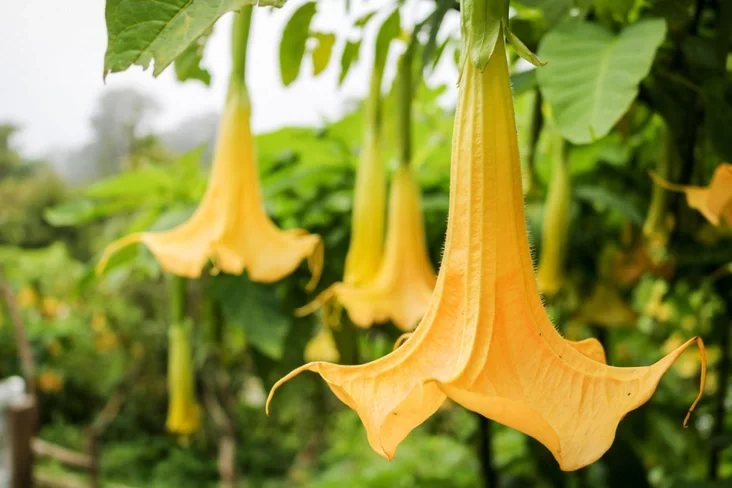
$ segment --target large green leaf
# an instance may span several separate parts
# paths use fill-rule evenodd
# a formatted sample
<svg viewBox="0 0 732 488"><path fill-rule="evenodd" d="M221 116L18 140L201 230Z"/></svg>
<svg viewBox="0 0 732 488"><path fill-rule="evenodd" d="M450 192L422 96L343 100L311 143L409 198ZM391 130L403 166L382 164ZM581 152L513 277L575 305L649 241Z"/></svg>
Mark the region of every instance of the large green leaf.
<svg viewBox="0 0 732 488"><path fill-rule="evenodd" d="M124 71L134 64L142 66L145 70L154 61L153 75L157 76L201 36L205 34L222 15L249 5L266 5L281 6L285 0L171 0L161 1L139 0L107 0L105 12L108 40L104 66L104 77L111 72Z"/></svg>
<svg viewBox="0 0 732 488"><path fill-rule="evenodd" d="M223 312L227 320L243 329L248 343L265 355L273 359L278 359L282 357L285 340L292 324L292 318L283 311L281 304L275 293L274 285L255 283L250 280L244 275L237 276L221 274L212 279L210 292L221 304Z"/></svg>
<svg viewBox="0 0 732 488"><path fill-rule="evenodd" d="M666 30L665 20L654 19L641 21L626 28L616 37L599 25L583 22L566 23L547 34L540 44L538 55L549 64L537 71L537 79L542 92L552 109L553 116L560 131L565 138L576 144L584 144L605 136L627 110L638 94L638 85L648 74L656 52L665 36Z"/></svg>
<svg viewBox="0 0 732 488"><path fill-rule="evenodd" d="M157 167L150 166L133 172L121 173L91 185L84 193L89 197L98 199L134 197L138 198L150 195L152 196L157 192L170 188L175 184L174 180L169 172Z"/></svg>
<svg viewBox="0 0 732 488"><path fill-rule="evenodd" d="M300 6L293 14L284 28L279 48L280 71L283 84L287 86L293 82L299 75L309 33L311 21L316 12L316 4L313 0Z"/></svg>
<svg viewBox="0 0 732 488"><path fill-rule="evenodd" d="M571 9L575 6L573 0L518 0L518 3L525 6L540 10L549 26L553 26L561 22L568 17Z"/></svg>
<svg viewBox="0 0 732 488"><path fill-rule="evenodd" d="M174 67L177 80L183 82L189 80L199 80L207 86L209 86L211 81L211 75L209 71L201 66L203 56L203 52L207 41L213 31L213 28L209 29L195 41L188 46L174 61Z"/></svg>

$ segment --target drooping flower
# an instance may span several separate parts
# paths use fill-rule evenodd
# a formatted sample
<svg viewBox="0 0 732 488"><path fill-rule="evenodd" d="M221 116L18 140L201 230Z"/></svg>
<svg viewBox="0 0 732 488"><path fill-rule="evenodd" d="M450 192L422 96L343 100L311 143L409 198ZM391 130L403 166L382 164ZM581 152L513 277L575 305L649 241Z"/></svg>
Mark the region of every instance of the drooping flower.
<svg viewBox="0 0 732 488"><path fill-rule="evenodd" d="M303 309L299 313L308 313L321 302L334 296L347 311L351 320L360 327L368 327L375 323L391 320L401 329L407 331L415 327L427 308L436 279L428 257L421 208L419 188L409 167L400 167L394 174L391 185L387 237L384 256L376 275L364 284L356 285L345 283L336 283L310 306Z"/></svg>
<svg viewBox="0 0 732 488"><path fill-rule="evenodd" d="M426 310L435 284L436 278L428 256L421 206L420 190L410 166L411 158L412 50L408 49L402 59L397 77L399 99L397 140L399 148L400 166L392 175L386 240L383 257L379 230L383 225L381 206L385 200L380 194L383 183L383 161L365 159L362 163L372 170L364 175L371 179L368 200L372 213L358 212L366 206L359 200L362 180L357 181L356 200L353 217L353 237L349 253L343 282L334 284L311 304L299 310L300 315L310 313L322 303L334 299L345 308L354 324L361 327L369 327L375 323L391 320L396 326L405 331L413 330ZM377 268L372 267L377 253L380 257ZM360 265L348 267L353 261ZM376 92L370 96L379 97L380 93ZM370 244L361 236L368 236ZM358 261L350 259L360 255ZM370 252L365 254L369 244Z"/></svg>
<svg viewBox="0 0 732 488"><path fill-rule="evenodd" d="M194 390L194 381L192 363L192 353L190 339L190 327L186 324L174 324L169 330L168 386L169 394L169 402L166 429L171 432L182 435L188 435L196 431L200 423L200 408L196 400Z"/></svg>
<svg viewBox="0 0 732 488"><path fill-rule="evenodd" d="M373 278L378 271L383 252L384 226L386 198L386 177L384 161L382 155L380 128L376 126L369 126L366 130L364 148L357 171L353 202L351 238L346 258L343 282L353 285L364 283Z"/></svg>
<svg viewBox="0 0 732 488"><path fill-rule="evenodd" d="M469 57L463 64L454 129L448 226L444 256L430 305L421 323L405 343L387 356L361 366L343 366L321 362L305 364L277 382L270 393L268 405L276 388L305 370L320 373L336 396L360 415L372 449L390 460L406 435L433 414L447 397L468 408L538 439L549 449L564 470L575 470L595 461L611 446L617 426L625 414L648 401L662 376L684 350L701 339L693 338L650 367L613 368L582 352L578 345L562 338L548 318L538 294L525 224L520 167L513 108L503 35L500 30L495 49L482 73ZM596 340L588 343L597 349Z"/></svg>
<svg viewBox="0 0 732 488"><path fill-rule="evenodd" d="M722 163L716 169L709 186L706 187L672 184L651 171L651 176L658 185L668 190L685 193L688 205L697 210L713 225L718 226L723 221L728 227L732 227L732 164Z"/></svg>
<svg viewBox="0 0 732 488"><path fill-rule="evenodd" d="M552 135L553 150L551 151L553 158L551 179L545 202L540 256L537 274L538 287L541 292L548 295L555 295L560 289L564 280L564 262L569 233L571 198L571 180L564 153L564 141L558 133Z"/></svg>
<svg viewBox="0 0 732 488"><path fill-rule="evenodd" d="M299 229L280 230L271 220L265 210L259 185L254 142L250 125L250 102L243 80L232 76L232 83L220 124L210 180L203 198L196 212L182 225L163 232L146 232L129 235L109 245L97 266L98 273L103 270L112 254L125 246L139 242L145 244L155 256L164 271L191 278L199 277L204 266L211 260L217 269L232 274L241 274L245 269L252 280L260 282L274 282L292 273L306 257L313 275L308 288L313 288L319 278L323 262L323 249L320 237ZM250 9L243 9L238 18L243 19L244 14L251 15ZM244 63L240 58L236 58L236 63Z"/></svg>

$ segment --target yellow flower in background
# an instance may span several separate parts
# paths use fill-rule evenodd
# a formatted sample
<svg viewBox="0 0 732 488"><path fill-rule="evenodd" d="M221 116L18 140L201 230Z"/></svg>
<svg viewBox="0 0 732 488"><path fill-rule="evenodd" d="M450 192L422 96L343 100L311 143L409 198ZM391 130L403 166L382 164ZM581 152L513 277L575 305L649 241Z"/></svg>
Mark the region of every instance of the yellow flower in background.
<svg viewBox="0 0 732 488"><path fill-rule="evenodd" d="M168 388L169 392L169 402L166 426L167 430L173 433L184 435L191 434L199 428L200 420L200 408L195 398L193 369L192 364L192 353L190 339L190 328L188 324L178 324L170 327L169 334Z"/></svg>
<svg viewBox="0 0 732 488"><path fill-rule="evenodd" d="M54 318L59 315L62 307L62 302L58 299L54 297L43 297L41 301L41 311L43 316L47 318Z"/></svg>
<svg viewBox="0 0 732 488"><path fill-rule="evenodd" d="M537 279L539 290L546 295L552 296L559 292L564 281L564 263L569 234L571 202L571 180L564 153L564 142L560 134L552 134L552 154L553 158L552 173L544 207L544 213L540 256L537 274Z"/></svg>
<svg viewBox="0 0 732 488"><path fill-rule="evenodd" d="M318 372L337 397L358 413L366 429L371 448L391 460L401 440L437 410L447 397L467 408L536 438L550 450L563 470L576 470L597 460L612 444L618 423L628 413L648 401L662 376L685 349L696 342L703 349L702 339L694 337L651 366L630 368L609 367L594 356L600 347L594 339L578 345L562 338L547 316L538 293L526 230L518 149L511 91L503 35L499 35L495 51L482 73L468 60L463 63L454 128L449 214L445 251L433 296L423 320L406 342L389 355L361 366L343 366L321 362L305 364L278 381L271 390L267 407L278 387L303 371ZM702 388L690 411L702 395L706 364L702 359Z"/></svg>
<svg viewBox="0 0 732 488"><path fill-rule="evenodd" d="M250 105L246 93L234 89L230 94L221 120L210 180L205 194L198 208L188 221L168 231L135 233L108 245L97 267L97 273L102 271L113 253L128 245L140 242L149 248L165 271L181 276L193 278L199 277L204 266L211 259L217 269L232 274L241 274L245 269L252 280L260 282L273 282L291 274L306 257L313 275L309 288L316 285L323 265L323 249L320 237L299 229L279 230L266 213L262 200L256 164L254 142L250 125Z"/></svg>
<svg viewBox="0 0 732 488"><path fill-rule="evenodd" d="M107 321L106 317L103 312L96 311L92 315L92 320L91 322L92 330L98 333L104 332L107 328Z"/></svg>
<svg viewBox="0 0 732 488"><path fill-rule="evenodd" d="M719 226L723 220L728 227L732 227L732 164L722 163L716 169L709 186L706 187L672 184L651 171L651 176L657 184L668 190L685 193L688 205L697 210L713 225Z"/></svg>
<svg viewBox="0 0 732 488"><path fill-rule="evenodd" d="M304 351L304 359L309 362L316 361L339 362L340 358L340 354L334 339L332 332L328 326L323 326L321 330L312 340L308 342Z"/></svg>
<svg viewBox="0 0 732 488"><path fill-rule="evenodd" d="M384 162L381 153L381 140L379 127L368 127L366 133L364 150L357 171L353 203L351 238L346 258L344 273L344 283L355 285L366 283L376 275L381 261L384 243L384 226L386 199L386 179ZM380 101L370 100L372 104Z"/></svg>
<svg viewBox="0 0 732 488"><path fill-rule="evenodd" d="M638 316L623 298L617 288L605 283L599 283L595 285L590 296L581 305L576 318L589 324L609 327L630 326L635 324Z"/></svg>
<svg viewBox="0 0 732 488"><path fill-rule="evenodd" d="M47 348L50 354L55 357L59 355L63 352L63 347L59 340L55 339L48 343Z"/></svg>
<svg viewBox="0 0 732 488"><path fill-rule="evenodd" d="M299 310L299 314L308 314L334 295L347 311L351 320L360 327L369 327L373 324L392 320L401 330L408 331L414 329L426 310L437 278L428 257L421 206L420 191L412 171L407 167L400 167L393 175L390 196L388 229L384 256L376 274L366 282L359 285L336 283L311 304Z"/></svg>
<svg viewBox="0 0 732 488"><path fill-rule="evenodd" d="M56 393L62 390L64 383L64 378L59 374L55 372L49 371L45 371L39 375L38 380L38 386L40 390L46 393Z"/></svg>
<svg viewBox="0 0 732 488"><path fill-rule="evenodd" d="M16 296L16 300L19 308L23 309L28 308L33 308L38 304L39 298L38 294L34 288L30 285L25 285L18 293Z"/></svg>
<svg viewBox="0 0 732 488"><path fill-rule="evenodd" d="M118 346L118 340L116 335L108 331L105 331L99 334L98 334L95 340L95 346L97 351L102 352L107 352L114 349Z"/></svg>

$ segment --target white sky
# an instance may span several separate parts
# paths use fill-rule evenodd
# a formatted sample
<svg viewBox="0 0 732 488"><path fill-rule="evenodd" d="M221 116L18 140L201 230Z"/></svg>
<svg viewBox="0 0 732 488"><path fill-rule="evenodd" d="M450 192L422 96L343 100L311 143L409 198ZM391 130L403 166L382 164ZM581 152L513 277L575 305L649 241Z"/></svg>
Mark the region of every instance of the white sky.
<svg viewBox="0 0 732 488"><path fill-rule="evenodd" d="M54 1L50 0L0 0L0 122L12 122L21 126L23 131L14 140L24 154L31 157L45 156L55 148L70 148L86 143L91 136L89 121L103 90L132 86L154 97L162 107L153 124L155 130L169 129L188 117L219 110L223 103L230 64L230 17L226 16L219 21L206 49L203 63L213 75L210 88L197 81L177 82L171 67L154 79L151 71L134 67L123 73L110 74L105 85L102 77L106 38L103 0ZM256 9L248 56L248 83L253 101L253 123L255 131L260 132L290 125L310 125L340 116L348 100L366 95L371 54L363 47L360 60L340 89L336 85L343 39L351 23L345 19L344 0L318 0L318 11L313 26L317 30L335 32L339 38L329 68L317 78L311 77L312 67L307 57L303 63L301 77L288 88L282 86L279 75L278 48L282 27L303 0L290 0L281 10ZM451 64L444 62L434 81L456 80ZM355 18L365 11L363 1L354 1L350 17ZM403 18L414 18L422 6L412 1ZM390 0L368 0L367 6L373 8ZM366 33L372 35L376 26L372 23Z"/></svg>

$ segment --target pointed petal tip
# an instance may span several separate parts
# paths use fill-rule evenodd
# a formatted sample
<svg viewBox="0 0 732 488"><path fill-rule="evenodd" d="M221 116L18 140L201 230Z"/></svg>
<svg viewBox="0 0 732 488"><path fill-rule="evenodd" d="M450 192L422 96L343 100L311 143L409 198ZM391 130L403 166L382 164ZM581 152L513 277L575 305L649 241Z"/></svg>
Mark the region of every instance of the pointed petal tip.
<svg viewBox="0 0 732 488"><path fill-rule="evenodd" d="M335 286L339 283L335 283L324 290L313 300L305 305L294 310L295 317L303 317L313 313L331 300L335 292Z"/></svg>
<svg viewBox="0 0 732 488"><path fill-rule="evenodd" d="M95 272L96 276L101 276L108 264L112 256L121 249L135 243L142 242L144 233L134 233L118 239L106 246L95 268Z"/></svg>
<svg viewBox="0 0 732 488"><path fill-rule="evenodd" d="M687 341L686 344L679 347L685 349L693 342L696 342L697 346L699 347L701 359L700 386L699 393L687 412L687 413L683 422L683 427L687 428L692 413L703 396L706 381L707 367L707 363L706 352L703 340L699 335Z"/></svg>
<svg viewBox="0 0 732 488"><path fill-rule="evenodd" d="M319 235L314 235L317 239L311 254L308 257L308 266L312 273L311 278L304 288L309 294L316 289L321 277L324 264L324 245L322 240Z"/></svg>
<svg viewBox="0 0 732 488"><path fill-rule="evenodd" d="M313 363L308 363L301 366L292 371L285 376L279 379L271 388L265 403L265 412L268 417L270 414L270 405L276 390L286 382L298 375L304 371L314 371L318 369L320 362Z"/></svg>

